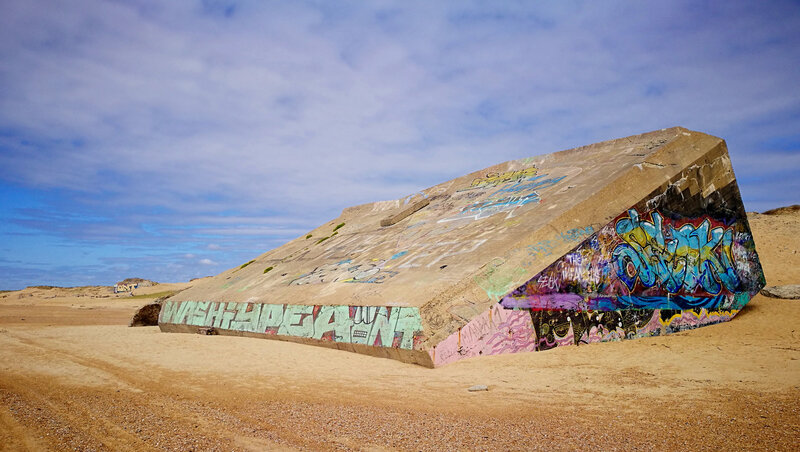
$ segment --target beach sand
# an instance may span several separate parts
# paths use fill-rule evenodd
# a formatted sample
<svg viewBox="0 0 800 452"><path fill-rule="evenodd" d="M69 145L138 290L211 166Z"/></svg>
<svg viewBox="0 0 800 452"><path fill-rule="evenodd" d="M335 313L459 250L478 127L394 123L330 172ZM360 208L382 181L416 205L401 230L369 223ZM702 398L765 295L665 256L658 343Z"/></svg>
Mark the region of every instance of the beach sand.
<svg viewBox="0 0 800 452"><path fill-rule="evenodd" d="M576 450L798 450L800 430L800 301L756 297L730 322L666 336L510 355L471 358L435 369L329 349L285 342L234 337L160 333L157 327L126 327L136 308L153 300L114 295L108 288L32 289L0 294L0 450ZM800 213L749 216L768 285L800 284ZM188 284L154 285L137 296L179 290ZM488 391L468 392L472 385L487 385Z"/></svg>

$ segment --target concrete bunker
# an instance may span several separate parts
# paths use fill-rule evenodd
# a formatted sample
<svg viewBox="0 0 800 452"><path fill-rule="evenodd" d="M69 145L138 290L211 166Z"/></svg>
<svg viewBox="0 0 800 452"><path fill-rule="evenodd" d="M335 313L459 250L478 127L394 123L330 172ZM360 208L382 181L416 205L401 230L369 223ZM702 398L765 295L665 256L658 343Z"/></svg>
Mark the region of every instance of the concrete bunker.
<svg viewBox="0 0 800 452"><path fill-rule="evenodd" d="M406 198L349 207L337 218L243 265L202 281L165 301L158 317L162 332L191 332L211 328L217 333L293 341L380 356L433 367L473 356L544 350L556 347L661 335L732 319L764 285L763 275L724 140L677 127L503 163L434 186Z"/></svg>

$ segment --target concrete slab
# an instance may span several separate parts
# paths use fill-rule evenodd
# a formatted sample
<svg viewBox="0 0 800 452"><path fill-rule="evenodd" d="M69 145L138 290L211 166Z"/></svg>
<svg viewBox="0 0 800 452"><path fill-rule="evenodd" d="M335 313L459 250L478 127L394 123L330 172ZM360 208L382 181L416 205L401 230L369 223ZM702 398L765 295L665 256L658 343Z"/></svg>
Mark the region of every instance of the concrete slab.
<svg viewBox="0 0 800 452"><path fill-rule="evenodd" d="M162 331L186 331L186 325L245 331L257 336L303 338L303 343L334 342L346 349L426 365L442 365L468 356L538 350L559 346L660 334L730 319L763 285L763 276L723 139L676 127L545 155L502 163L398 199L346 208L339 217L243 265L203 281L166 301L159 320Z"/></svg>

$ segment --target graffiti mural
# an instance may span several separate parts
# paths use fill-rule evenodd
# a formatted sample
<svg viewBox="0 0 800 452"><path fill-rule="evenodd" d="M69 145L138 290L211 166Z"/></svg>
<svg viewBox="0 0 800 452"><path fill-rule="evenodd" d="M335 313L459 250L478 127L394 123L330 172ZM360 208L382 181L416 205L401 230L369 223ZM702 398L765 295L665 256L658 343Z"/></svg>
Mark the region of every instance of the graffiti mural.
<svg viewBox="0 0 800 452"><path fill-rule="evenodd" d="M710 215L688 218L678 215L668 216L657 210L643 211L631 208L601 228L578 228L528 246L528 254L533 260L546 258L555 252L558 244L580 242L575 247L516 289L504 296L489 311L475 318L440 344L431 355L437 365L493 351L490 338L508 337L502 350L539 351L562 346L587 344L667 334L730 320L763 285L763 275L747 225L735 218L716 218ZM495 275L502 259L474 280L495 300L512 278L499 278ZM513 328L509 328L509 322L490 321L486 318L514 319ZM503 316L499 311L514 313Z"/></svg>
<svg viewBox="0 0 800 452"><path fill-rule="evenodd" d="M624 241L614 248L613 256L619 277L630 290L638 283L646 287L658 285L670 294L683 290L691 292L699 286L709 294L718 294L723 287L729 291L734 291L739 283L734 269L731 248L733 241L733 230L729 227L711 227L708 219L703 220L700 225L684 224L677 228L671 225L665 226L659 212L651 212L651 221L641 220L636 209L630 209L627 217L618 220L615 227L617 235Z"/></svg>
<svg viewBox="0 0 800 452"><path fill-rule="evenodd" d="M543 310L687 309L739 309L736 293L752 292L760 277L760 267L757 260L741 262L733 256L753 253L754 245L751 236L739 222L717 220L710 217L694 218L665 218L658 210L641 214L637 209L629 209L520 287L504 297L501 302L505 307ZM541 243L530 249L530 254L542 255L550 251Z"/></svg>
<svg viewBox="0 0 800 452"><path fill-rule="evenodd" d="M183 324L202 327L270 335L299 337L319 340L414 350L419 349L423 340L421 319L417 308L403 307L376 307L333 305L291 305L226 302L204 302L190 301L176 302L168 300L162 308L159 318L159 324Z"/></svg>

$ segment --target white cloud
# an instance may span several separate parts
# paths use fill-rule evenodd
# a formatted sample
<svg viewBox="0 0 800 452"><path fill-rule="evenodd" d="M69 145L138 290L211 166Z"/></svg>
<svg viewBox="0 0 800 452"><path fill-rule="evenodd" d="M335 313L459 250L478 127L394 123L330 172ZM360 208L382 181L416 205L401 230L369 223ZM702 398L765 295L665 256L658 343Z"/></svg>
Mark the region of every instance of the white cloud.
<svg viewBox="0 0 800 452"><path fill-rule="evenodd" d="M798 173L797 148L762 159L752 157L768 137L800 131L800 64L800 16L797 4L730 2L699 6L694 3L580 2L527 3L496 2L362 3L236 3L233 9L204 7L191 2L3 1L0 16L0 182L61 195L48 201L55 213L29 215L14 224L72 240L124 242L176 256L208 250L237 250L292 237L332 218L348 205L397 198L465 173L500 162L680 124L727 138L738 177L745 183L763 177L786 180L787 168ZM745 201L765 205L787 199L754 192L743 191ZM63 214L74 211L107 218L86 226ZM215 234L216 249L202 242L197 234Z"/></svg>
<svg viewBox="0 0 800 452"><path fill-rule="evenodd" d="M217 263L212 260L207 258L203 258L198 261L199 264L206 265L217 265Z"/></svg>
<svg viewBox="0 0 800 452"><path fill-rule="evenodd" d="M284 213L393 198L499 161L678 124L722 133L751 118L798 106L800 92L786 89L800 73L784 65L799 52L788 42L748 49L749 43L773 41L795 31L763 23L770 18L725 8L704 27L685 26L679 7L663 8L657 16L647 7L566 6L543 11L507 4L498 6L449 4L427 8L357 9L335 16L309 5L281 6L241 5L229 20L191 8L139 7L124 4L86 2L85 7L56 3L50 8L30 7L24 2L6 6L2 52L6 65L3 80L8 89L0 115L3 125L35 140L25 145L8 136L0 163L13 170L8 177L26 184L94 191L101 184L118 193L116 201L175 206L204 195L224 196L226 202L204 201L199 204L248 210L254 205L268 205ZM601 25L623 20L624 26Z"/></svg>

